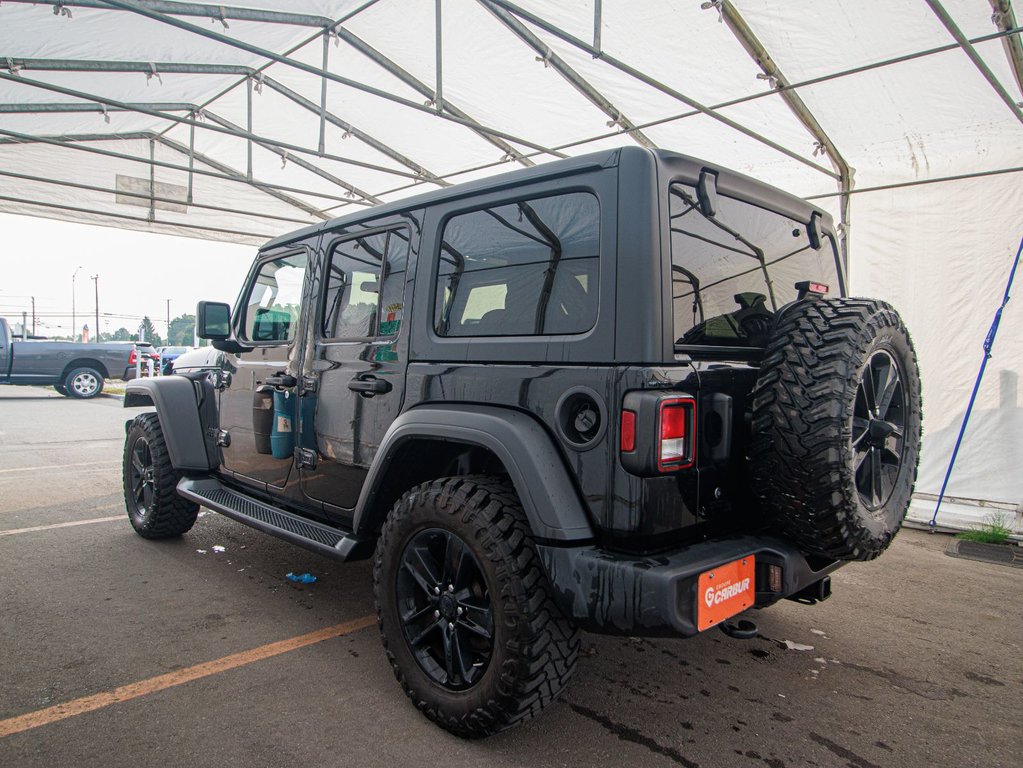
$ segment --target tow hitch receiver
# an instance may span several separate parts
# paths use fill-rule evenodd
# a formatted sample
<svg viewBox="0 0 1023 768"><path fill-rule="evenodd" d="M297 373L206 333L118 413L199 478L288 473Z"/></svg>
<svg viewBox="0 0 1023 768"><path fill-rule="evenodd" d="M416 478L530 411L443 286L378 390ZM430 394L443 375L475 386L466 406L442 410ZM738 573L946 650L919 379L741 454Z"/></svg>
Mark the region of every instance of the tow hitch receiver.
<svg viewBox="0 0 1023 768"><path fill-rule="evenodd" d="M806 605L813 605L828 599L831 595L831 581L830 576L825 576L820 580L809 585L800 591L788 597L787 599Z"/></svg>

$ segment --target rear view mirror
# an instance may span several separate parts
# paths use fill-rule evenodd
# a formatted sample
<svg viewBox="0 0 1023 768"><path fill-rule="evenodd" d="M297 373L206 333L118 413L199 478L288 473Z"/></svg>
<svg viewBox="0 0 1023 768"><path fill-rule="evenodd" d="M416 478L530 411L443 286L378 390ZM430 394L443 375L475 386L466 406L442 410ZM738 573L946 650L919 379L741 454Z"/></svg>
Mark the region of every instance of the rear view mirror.
<svg viewBox="0 0 1023 768"><path fill-rule="evenodd" d="M196 327L198 338L213 340L227 340L230 336L230 329L231 309L228 304L219 302L201 301L197 304L196 319Z"/></svg>
<svg viewBox="0 0 1023 768"><path fill-rule="evenodd" d="M811 218L807 226L807 233L810 247L818 251L822 247L823 237L821 226L821 214L816 211L812 213Z"/></svg>
<svg viewBox="0 0 1023 768"><path fill-rule="evenodd" d="M715 216L717 208L717 186L716 188L717 175L713 172L705 169L701 171L697 187L697 193L700 210L705 217L712 218Z"/></svg>
<svg viewBox="0 0 1023 768"><path fill-rule="evenodd" d="M371 293L379 293L379 281L365 281L359 284L359 288L362 292Z"/></svg>

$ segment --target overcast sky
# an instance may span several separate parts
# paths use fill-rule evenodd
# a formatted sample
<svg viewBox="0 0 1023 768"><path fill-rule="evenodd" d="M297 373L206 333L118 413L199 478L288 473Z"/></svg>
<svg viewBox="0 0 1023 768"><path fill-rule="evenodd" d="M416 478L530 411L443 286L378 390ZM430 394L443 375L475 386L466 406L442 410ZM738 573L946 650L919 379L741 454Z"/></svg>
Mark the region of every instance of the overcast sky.
<svg viewBox="0 0 1023 768"><path fill-rule="evenodd" d="M194 311L197 301L204 299L234 302L255 250L254 247L0 213L0 315L12 323L20 323L22 310L31 313L31 296L35 296L37 335L71 335L72 276L78 268L75 283L77 328L87 322L91 330L95 324L95 296L92 276L98 274L100 321L103 332L112 332L123 326L133 332L144 315L150 315L159 334L166 335L166 301L169 297L171 318Z"/></svg>

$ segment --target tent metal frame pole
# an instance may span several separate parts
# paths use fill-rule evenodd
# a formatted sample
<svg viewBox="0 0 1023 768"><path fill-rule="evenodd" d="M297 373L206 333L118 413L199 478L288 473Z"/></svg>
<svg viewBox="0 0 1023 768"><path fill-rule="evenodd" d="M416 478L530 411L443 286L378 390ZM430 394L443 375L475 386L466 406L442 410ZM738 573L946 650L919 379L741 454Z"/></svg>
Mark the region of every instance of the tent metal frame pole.
<svg viewBox="0 0 1023 768"><path fill-rule="evenodd" d="M135 132L123 134L82 134L51 137L26 134L0 128L0 137L5 136L10 138L0 138L0 145L41 143L146 165L149 161L145 158L95 147L81 146L79 142L146 140L155 136L162 144L172 146L186 156L189 152L188 147L169 140L152 132ZM354 204L365 205L362 201L349 199L327 193L258 181L248 182L241 173L231 170L231 174L216 172L195 168L194 174L249 185L274 196L291 205L322 219L330 218L320 210L288 195L278 196L276 192L290 192L337 202L346 205ZM187 173L190 167L157 160L156 166ZM206 162L201 153L194 153L199 162Z"/></svg>
<svg viewBox="0 0 1023 768"><path fill-rule="evenodd" d="M924 0L927 4L956 41L958 45L970 59L981 74L988 82L991 87L1009 108L1018 120L1023 124L1023 111L1017 103L1007 91L949 14L939 0Z"/></svg>
<svg viewBox="0 0 1023 768"><path fill-rule="evenodd" d="M823 174L838 180L839 174L774 141L736 121L722 115L714 108L708 107L618 59L608 54L540 17L506 0L476 0L486 5L499 7L522 19L527 21L622 72L666 95L689 106L695 111L713 119Z"/></svg>
<svg viewBox="0 0 1023 768"><path fill-rule="evenodd" d="M326 121L339 128L346 134L352 135L379 152L398 162L433 183L442 186L451 186L444 179L381 141L327 110L325 114ZM263 85L277 92L310 112L315 112L317 108L315 103L276 80L265 76L262 81Z"/></svg>
<svg viewBox="0 0 1023 768"><path fill-rule="evenodd" d="M149 151L150 155L149 168L149 221L156 222L155 177L155 172L156 168L153 161L155 160L155 139L149 138Z"/></svg>
<svg viewBox="0 0 1023 768"><path fill-rule="evenodd" d="M656 148L656 144L641 132L634 123L623 114L622 110L617 107L529 29L517 18L506 10L485 0L477 1L496 18L516 37L534 51L546 67L550 66L568 83L610 119L609 126L618 125L627 131L630 138L645 148Z"/></svg>
<svg viewBox="0 0 1023 768"><path fill-rule="evenodd" d="M442 28L442 0L435 0L435 80L436 84L435 93L435 107L438 112L443 111L444 107L443 92L443 51Z"/></svg>
<svg viewBox="0 0 1023 768"><path fill-rule="evenodd" d="M322 109L314 102L272 78L261 75L260 70L245 66L226 65L193 64L177 62L113 62L86 60L37 59L23 59L11 58L11 64L21 70L90 72L88 71L152 73L154 66L157 72L188 74L242 74L247 79L258 78L257 82L278 92L311 113L319 115ZM336 115L328 110L323 110L324 119L351 135L433 183L443 186L451 186L440 177L395 149ZM163 111L195 111L200 108L205 109L215 98L202 105L184 104L143 103L142 106ZM52 111L76 111L71 104L55 107ZM43 103L38 105L38 111L49 111L50 104ZM116 107L107 107L107 111L137 111ZM6 60L0 55L0 61Z"/></svg>
<svg viewBox="0 0 1023 768"><path fill-rule="evenodd" d="M894 183L854 189L846 194L852 195L882 191L894 190L911 187L989 177L1013 173L1023 173L1023 166L1013 167L945 176L933 178ZM809 196L803 199L809 200L828 199L845 193L826 193Z"/></svg>
<svg viewBox="0 0 1023 768"><path fill-rule="evenodd" d="M1005 52L1013 71L1018 89L1023 93L1023 45L1018 36L1011 34L1002 40ZM1004 33L1017 27L1017 20L1010 0L990 0L993 13L992 20L998 29Z"/></svg>
<svg viewBox="0 0 1023 768"><path fill-rule="evenodd" d="M151 222L146 217L132 216L125 214L101 211L89 208L38 201L22 198L0 195L0 201L17 203L47 208L133 221L149 225L155 224L179 228L215 232L267 240L271 239L274 235L247 232L238 230L175 222Z"/></svg>
<svg viewBox="0 0 1023 768"><path fill-rule="evenodd" d="M304 169L346 190L350 195L360 197L368 203L376 205L382 202L379 198L354 186L323 169L299 157L285 156L285 162L292 162ZM206 118L217 124L229 129L238 128L233 123L211 111L207 109L204 113ZM273 147L260 141L254 141L256 145L273 152ZM251 179L251 165L247 177Z"/></svg>
<svg viewBox="0 0 1023 768"><path fill-rule="evenodd" d="M192 148L192 153L196 160L213 168L229 178L249 185L286 203L299 208L309 214L322 220L327 220L332 217L317 208L289 195L283 193L271 186L254 179L250 180L246 178L245 174ZM189 148L162 134L154 134L158 142L180 153L185 154L189 152Z"/></svg>
<svg viewBox="0 0 1023 768"><path fill-rule="evenodd" d="M306 63L252 44L192 24L170 16L152 11L130 0L103 0L109 7L133 12L156 21L163 23L314 75L325 77L331 81L467 127L517 159L523 154L510 145L509 141L556 156L560 155L539 144L494 128L484 126L446 102L446 112L440 113L429 107L369 85L347 78ZM426 96L431 101L435 100L435 93L395 63L341 26L334 29L337 36Z"/></svg>
<svg viewBox="0 0 1023 768"><path fill-rule="evenodd" d="M6 103L0 104L0 114L62 113L81 113L134 112L135 103L129 104L130 109L123 109L115 107L107 107L98 103L63 103L44 102L42 103ZM171 111L188 112L194 110L194 105L186 103L172 102L146 102L140 104L151 109L156 109L162 111Z"/></svg>
<svg viewBox="0 0 1023 768"><path fill-rule="evenodd" d="M252 83L251 79L246 79L246 131L251 135L253 132L253 115L252 92ZM251 139L246 139L247 161L247 178L251 181L253 170L253 155L252 151L253 147Z"/></svg>
<svg viewBox="0 0 1023 768"><path fill-rule="evenodd" d="M145 193L133 192L102 186L19 173L0 169L0 176L63 187L77 190L97 192L125 197L144 199L148 201L151 197L157 202L179 205L184 204L197 209L213 211L262 219L270 219L307 226L310 222L306 219L301 219L260 212L247 211L239 209L198 203L187 203L179 198L170 198Z"/></svg>
<svg viewBox="0 0 1023 768"><path fill-rule="evenodd" d="M780 97L812 137L832 164L839 175L839 183L842 194L840 208L840 238L842 259L847 273L849 269L849 242L851 222L851 209L849 193L853 187L854 171L796 90L787 89L780 92ZM791 84L766 48L730 0L724 0L720 7L723 21L760 69L769 82L785 88Z"/></svg>
<svg viewBox="0 0 1023 768"><path fill-rule="evenodd" d="M138 0L139 4L157 12L183 16L206 18L223 23L226 29L229 20L297 26L331 28L335 22L331 18L307 14L292 13L230 6L183 2L179 0ZM16 3L112 10L104 0L5 0L9 2Z"/></svg>
<svg viewBox="0 0 1023 768"><path fill-rule="evenodd" d="M190 125L244 140L250 140L269 145L279 149L308 155L341 163L403 177L422 180L418 175L367 162L326 153L321 154L310 148L256 135L238 128L228 129L221 126L214 126L194 119L181 117L168 113L143 108L136 105L134 112L185 125ZM0 79L26 84L45 90L73 97L128 109L127 103L94 94L40 81L0 72Z"/></svg>
<svg viewBox="0 0 1023 768"><path fill-rule="evenodd" d="M189 126L188 163L187 190L187 200L191 205L193 201L194 172L195 148L195 130L194 126Z"/></svg>
<svg viewBox="0 0 1023 768"><path fill-rule="evenodd" d="M321 87L320 94L319 117L320 119L318 149L321 154L325 151L326 119L327 103L327 81L325 77L320 77L320 83ZM329 61L329 34L325 30L323 34L322 53L322 69L327 72ZM251 78L249 81L251 90Z"/></svg>
<svg viewBox="0 0 1023 768"><path fill-rule="evenodd" d="M595 51L600 52L602 45L601 37L602 29L602 0L594 0L593 42L592 46Z"/></svg>

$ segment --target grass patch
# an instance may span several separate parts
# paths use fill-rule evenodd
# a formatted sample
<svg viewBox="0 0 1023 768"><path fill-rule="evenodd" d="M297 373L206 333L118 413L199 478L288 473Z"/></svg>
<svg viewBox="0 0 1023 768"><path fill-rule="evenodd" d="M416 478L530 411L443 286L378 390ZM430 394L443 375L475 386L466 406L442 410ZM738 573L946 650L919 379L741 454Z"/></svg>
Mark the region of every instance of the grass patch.
<svg viewBox="0 0 1023 768"><path fill-rule="evenodd" d="M976 542L995 544L1004 544L1009 542L1009 537L1013 532L1010 526L1010 516L1003 512L991 513L985 522L981 524L974 529L956 534L956 538Z"/></svg>

